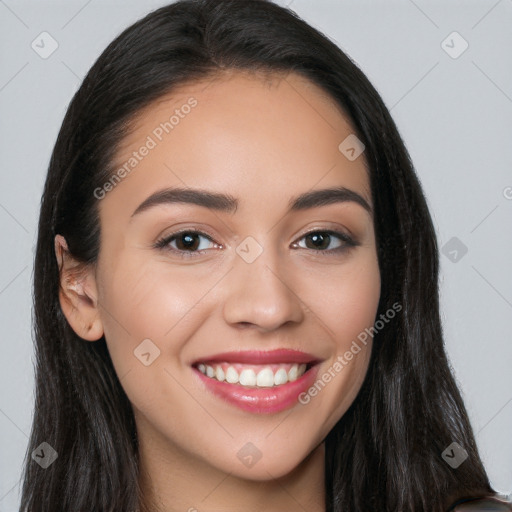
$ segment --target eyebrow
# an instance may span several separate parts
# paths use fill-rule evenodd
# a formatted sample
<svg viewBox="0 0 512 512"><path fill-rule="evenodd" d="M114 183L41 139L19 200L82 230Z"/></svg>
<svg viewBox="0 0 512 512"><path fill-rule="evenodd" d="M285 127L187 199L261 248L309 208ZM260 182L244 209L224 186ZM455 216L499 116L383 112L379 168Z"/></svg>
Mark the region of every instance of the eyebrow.
<svg viewBox="0 0 512 512"><path fill-rule="evenodd" d="M180 188L166 188L153 193L138 206L132 214L131 218L149 209L159 205L177 203L193 204L217 211L228 213L235 213L239 205L238 199L228 194L209 191L200 189ZM342 187L331 188L308 191L288 201L288 211L291 212L304 210L336 203L353 202L363 207L368 213L372 214L372 208L365 198L353 190Z"/></svg>

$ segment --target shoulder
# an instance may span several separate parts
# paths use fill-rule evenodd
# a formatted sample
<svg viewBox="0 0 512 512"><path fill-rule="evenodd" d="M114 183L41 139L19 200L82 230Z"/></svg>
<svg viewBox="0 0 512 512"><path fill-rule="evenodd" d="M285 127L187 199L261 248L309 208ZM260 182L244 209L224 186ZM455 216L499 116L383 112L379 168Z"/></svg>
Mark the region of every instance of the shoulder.
<svg viewBox="0 0 512 512"><path fill-rule="evenodd" d="M512 512L512 501L505 496L495 495L491 496L476 498L467 498L461 499L451 505L446 511L448 512Z"/></svg>

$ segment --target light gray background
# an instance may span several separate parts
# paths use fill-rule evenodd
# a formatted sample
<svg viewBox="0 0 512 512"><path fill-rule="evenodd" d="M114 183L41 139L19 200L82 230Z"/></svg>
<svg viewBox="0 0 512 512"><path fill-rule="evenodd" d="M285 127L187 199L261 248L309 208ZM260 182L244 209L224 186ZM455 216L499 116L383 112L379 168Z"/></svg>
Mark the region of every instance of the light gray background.
<svg viewBox="0 0 512 512"><path fill-rule="evenodd" d="M394 118L410 152L429 201L441 247L456 236L469 250L457 263L442 255L442 311L447 349L468 408L482 456L497 491L512 492L512 339L510 332L512 325L512 58L512 0L442 1L282 0L307 21L328 35L357 62L383 97ZM28 1L0 0L1 46L0 89L0 128L1 162L0 219L2 238L2 264L0 270L0 309L2 332L0 366L0 512L18 510L21 470L31 424L33 401L33 352L31 336L31 287L39 203L49 158L68 103L88 69L110 41L124 28L151 10L166 4L162 1L108 1L104 0ZM43 30L49 32L60 46L48 59L42 59L30 46ZM440 45L455 30L470 44L467 50L454 60ZM462 48L459 42L447 40L453 51Z"/></svg>

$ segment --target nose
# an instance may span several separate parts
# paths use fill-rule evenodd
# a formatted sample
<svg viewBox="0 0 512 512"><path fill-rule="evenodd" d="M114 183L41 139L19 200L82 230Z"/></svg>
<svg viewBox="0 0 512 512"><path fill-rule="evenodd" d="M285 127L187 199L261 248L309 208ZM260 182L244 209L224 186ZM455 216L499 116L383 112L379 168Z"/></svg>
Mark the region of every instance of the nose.
<svg viewBox="0 0 512 512"><path fill-rule="evenodd" d="M228 324L239 327L253 327L262 331L272 331L288 323L298 323L303 320L305 305L294 290L293 276L278 259L273 250L265 248L258 258L250 263L237 256L234 262L234 267L228 275L227 292L223 310L224 319Z"/></svg>

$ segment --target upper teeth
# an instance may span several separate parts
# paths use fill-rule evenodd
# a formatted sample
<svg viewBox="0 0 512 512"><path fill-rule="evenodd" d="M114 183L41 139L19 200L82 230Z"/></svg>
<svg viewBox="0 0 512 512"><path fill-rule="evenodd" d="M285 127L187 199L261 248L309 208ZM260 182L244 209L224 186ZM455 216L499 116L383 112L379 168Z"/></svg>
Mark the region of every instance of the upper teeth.
<svg viewBox="0 0 512 512"><path fill-rule="evenodd" d="M269 387L282 385L296 380L305 373L307 364L280 364L269 366L262 366L260 370L256 364L251 367L245 367L241 364L231 365L227 363L212 364L212 365L202 363L197 366L198 370L208 377L213 378L221 382L225 381L232 384L238 384L245 386ZM254 367L258 368L255 371Z"/></svg>

